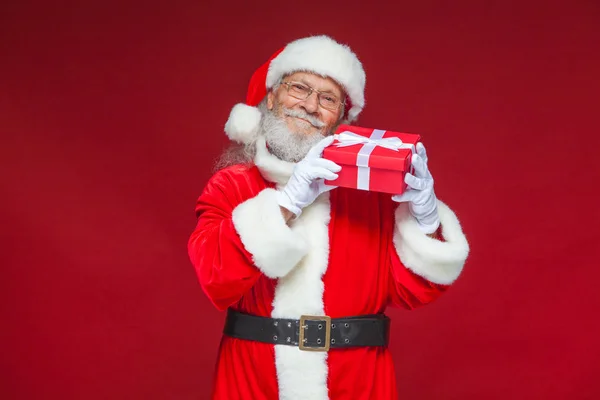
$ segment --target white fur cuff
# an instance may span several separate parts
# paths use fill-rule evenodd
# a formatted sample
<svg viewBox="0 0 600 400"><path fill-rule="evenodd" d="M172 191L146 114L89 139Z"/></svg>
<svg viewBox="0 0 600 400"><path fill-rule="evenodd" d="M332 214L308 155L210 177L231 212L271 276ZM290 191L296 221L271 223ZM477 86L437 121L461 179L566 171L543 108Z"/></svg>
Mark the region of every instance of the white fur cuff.
<svg viewBox="0 0 600 400"><path fill-rule="evenodd" d="M396 229L394 235L394 244L397 252L402 262L408 269L434 283L441 284L450 284L455 281L461 272L469 252L469 246L456 215L447 205L438 200L438 211L441 222L443 236L445 241L430 238L419 229L417 222L410 214L406 203L401 204L396 211Z"/></svg>
<svg viewBox="0 0 600 400"><path fill-rule="evenodd" d="M232 217L234 225L247 251L252 254L255 265L269 278L279 278L287 275L308 251L308 246L304 238L287 226L277 201L276 190L272 189L265 189L255 197L240 204L233 210Z"/></svg>

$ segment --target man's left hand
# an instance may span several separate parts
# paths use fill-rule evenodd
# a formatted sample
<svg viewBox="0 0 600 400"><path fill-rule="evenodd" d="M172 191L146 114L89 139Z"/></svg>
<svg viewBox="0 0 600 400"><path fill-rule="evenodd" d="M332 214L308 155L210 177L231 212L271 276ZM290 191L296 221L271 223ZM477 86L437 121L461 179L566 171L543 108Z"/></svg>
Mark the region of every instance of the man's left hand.
<svg viewBox="0 0 600 400"><path fill-rule="evenodd" d="M404 179L409 188L402 195L394 195L391 199L397 202L409 202L409 209L411 213L416 219L421 230L427 234L432 234L438 229L440 222L437 206L437 199L434 192L434 181L427 165L428 160L425 148L422 143L417 143L416 148L417 154L413 154L411 161L415 174L406 173Z"/></svg>

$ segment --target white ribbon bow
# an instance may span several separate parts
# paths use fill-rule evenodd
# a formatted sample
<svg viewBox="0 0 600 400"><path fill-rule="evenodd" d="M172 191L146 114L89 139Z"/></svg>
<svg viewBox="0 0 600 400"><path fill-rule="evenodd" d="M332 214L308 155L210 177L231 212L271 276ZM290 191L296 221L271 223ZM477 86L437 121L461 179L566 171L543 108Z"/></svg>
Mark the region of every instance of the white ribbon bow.
<svg viewBox="0 0 600 400"><path fill-rule="evenodd" d="M373 134L369 137L362 136L350 131L345 131L337 135L338 142L334 145L338 147L345 147L360 144L371 144L375 146L380 146L392 150L397 151L401 148L406 148L400 138L396 137L382 138L385 131L378 130L374 130ZM380 131L382 135L378 135Z"/></svg>

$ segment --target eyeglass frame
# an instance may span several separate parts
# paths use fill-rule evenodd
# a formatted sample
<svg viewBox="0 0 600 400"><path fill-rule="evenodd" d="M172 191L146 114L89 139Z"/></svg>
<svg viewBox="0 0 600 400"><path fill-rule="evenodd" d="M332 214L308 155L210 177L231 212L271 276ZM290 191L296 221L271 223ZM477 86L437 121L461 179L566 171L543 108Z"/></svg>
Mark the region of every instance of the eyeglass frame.
<svg viewBox="0 0 600 400"><path fill-rule="evenodd" d="M347 99L344 95L344 100L340 99L340 104L336 108L332 109L322 106L320 98L321 94L328 94L338 97L334 93L330 92L322 92L302 82L294 81L289 81L285 82L280 80L279 84L287 86L287 91L290 96L298 100L305 101L311 96L313 92L317 94L317 98L319 106L329 111L337 111L341 108L345 107ZM309 90L308 94L305 99L298 98L289 94L291 84L299 84L308 88Z"/></svg>

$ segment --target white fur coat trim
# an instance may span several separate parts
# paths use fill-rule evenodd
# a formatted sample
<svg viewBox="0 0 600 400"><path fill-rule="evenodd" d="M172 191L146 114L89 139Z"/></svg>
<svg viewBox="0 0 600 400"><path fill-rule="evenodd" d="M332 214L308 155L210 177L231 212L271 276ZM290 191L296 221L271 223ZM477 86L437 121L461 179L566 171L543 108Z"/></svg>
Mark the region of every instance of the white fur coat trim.
<svg viewBox="0 0 600 400"><path fill-rule="evenodd" d="M323 299L324 285L322 278L328 266L329 248L328 226L330 218L330 210L329 193L325 193L316 202L305 208L300 216L292 222L292 228L303 235L308 245L309 250L307 254L289 274L279 280L275 290L272 317L298 319L303 315L325 315ZM275 350L280 399L299 400L309 399L320 400L328 400L327 375L328 377L327 353L302 351L298 348L284 345L276 345Z"/></svg>
<svg viewBox="0 0 600 400"><path fill-rule="evenodd" d="M233 210L232 217L233 223L246 250L252 254L254 263L265 275L271 278L279 278L285 276L304 256L308 251L307 241L297 232L286 224L277 201L275 189L265 189L255 197L240 204Z"/></svg>
<svg viewBox="0 0 600 400"><path fill-rule="evenodd" d="M324 315L323 293L324 289L322 278L328 266L329 250L329 239L328 226L330 218L330 208L329 193L324 193L312 204L304 209L302 214L289 224L294 234L301 236L308 249L306 254L288 274L278 280L273 303L272 317L298 319L303 315ZM280 399L291 400L329 400L327 382L328 371L327 360L327 353L302 351L295 347L283 345L275 345L275 357ZM265 179L278 185L284 185L292 174L294 164L280 160L268 152L263 139L258 140L255 162Z"/></svg>
<svg viewBox="0 0 600 400"><path fill-rule="evenodd" d="M461 272L469 252L469 246L455 213L446 205L438 199L438 212L440 217L444 241L437 240L429 237L420 230L416 221L409 212L407 204L400 204L396 211L396 227L393 240L397 252L402 262L408 269L432 282L440 284L450 284L455 281Z"/></svg>

